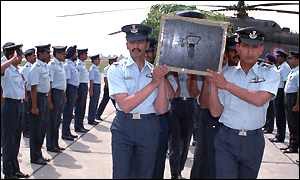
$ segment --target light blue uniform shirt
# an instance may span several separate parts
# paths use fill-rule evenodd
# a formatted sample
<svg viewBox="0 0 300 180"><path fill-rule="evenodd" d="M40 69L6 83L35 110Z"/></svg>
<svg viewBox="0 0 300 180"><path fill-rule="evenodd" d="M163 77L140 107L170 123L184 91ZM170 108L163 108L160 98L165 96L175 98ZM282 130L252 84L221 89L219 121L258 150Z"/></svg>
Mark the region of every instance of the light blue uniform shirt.
<svg viewBox="0 0 300 180"><path fill-rule="evenodd" d="M88 83L89 81L89 73L86 67L84 62L78 59L77 63L77 67L79 74L79 82L82 83Z"/></svg>
<svg viewBox="0 0 300 180"><path fill-rule="evenodd" d="M101 74L99 68L99 67L94 64L92 64L89 71L89 80L93 80L93 83L96 84L101 84Z"/></svg>
<svg viewBox="0 0 300 180"><path fill-rule="evenodd" d="M66 77L65 73L64 66L63 62L59 61L59 60L55 58L49 62L50 76L50 80L52 83L52 88L53 88L65 91L66 89Z"/></svg>
<svg viewBox="0 0 300 180"><path fill-rule="evenodd" d="M11 65L6 69L5 70L3 77L2 75L1 83L3 91L3 92L2 96L5 98L20 99L24 99L25 97L25 82L22 76L22 75L18 69L12 65Z"/></svg>
<svg viewBox="0 0 300 180"><path fill-rule="evenodd" d="M29 79L28 77L31 86L36 85L37 85L37 92L44 93L48 93L50 89L50 73L48 64L38 59L36 61L31 68L29 74Z"/></svg>
<svg viewBox="0 0 300 180"><path fill-rule="evenodd" d="M284 82L288 81L287 80L287 77L289 73L291 70L291 69L287 62L286 61L282 63L279 67L280 77L280 81L279 88L284 88Z"/></svg>
<svg viewBox="0 0 300 180"><path fill-rule="evenodd" d="M187 81L188 75L183 73L178 73L179 82L180 86L180 97L185 97L187 98L191 97L188 91L187 85Z"/></svg>
<svg viewBox="0 0 300 180"><path fill-rule="evenodd" d="M266 103L262 106L258 107L247 102L241 99L227 91L223 90L219 90L219 99L224 108L221 116L219 121L223 123L224 125L233 129L239 129L252 130L261 128L265 125L266 114L269 102ZM251 90L258 91L265 91L275 95L277 94L278 87L280 80L280 74L272 68L263 66L256 64L249 70L248 75L244 72L239 63L238 66L229 67L225 72L224 70L224 76L226 80L242 88L248 89L250 92ZM254 79L265 80L262 82L252 80L256 80Z"/></svg>
<svg viewBox="0 0 300 180"><path fill-rule="evenodd" d="M293 93L298 92L299 88L299 66L298 66L294 68L290 71L290 72L288 76L284 90L285 93Z"/></svg>
<svg viewBox="0 0 300 180"><path fill-rule="evenodd" d="M67 59L66 63L64 65L65 73L67 81L67 84L74 85L72 86L77 86L78 88L79 84L79 73L77 68L76 67L76 63L71 60Z"/></svg>
<svg viewBox="0 0 300 180"><path fill-rule="evenodd" d="M30 70L32 66L33 65L29 62L26 62L26 63L21 70L21 74L22 74L25 80L25 86L27 91L31 91L31 86L29 82L28 83L28 78Z"/></svg>
<svg viewBox="0 0 300 180"><path fill-rule="evenodd" d="M139 69L137 64L131 58L127 58L113 64L109 69L107 75L109 87L109 95L113 98L112 96L117 94L124 93L128 93L128 95L132 95L141 90L152 81L151 74L152 68L153 70L153 65L146 61L145 60L145 65L141 71ZM130 113L142 113L140 114L156 113L154 106L154 102L157 96L158 91L157 87L146 99L133 109ZM117 109L122 111L122 110L117 103Z"/></svg>

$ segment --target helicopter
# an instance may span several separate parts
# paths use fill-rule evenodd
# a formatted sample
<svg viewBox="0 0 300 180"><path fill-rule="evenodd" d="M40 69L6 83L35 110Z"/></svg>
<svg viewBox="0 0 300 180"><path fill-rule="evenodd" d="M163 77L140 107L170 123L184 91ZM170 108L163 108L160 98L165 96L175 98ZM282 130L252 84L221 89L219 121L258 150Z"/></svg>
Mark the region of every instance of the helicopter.
<svg viewBox="0 0 300 180"><path fill-rule="evenodd" d="M285 13L299 15L299 12L294 11L282 10L271 9L261 8L262 7L266 7L284 5L299 5L299 2L293 3L266 3L251 5L246 5L244 1L238 1L237 5L231 5L227 6L223 5L195 5L198 6L219 7L220 9L211 10L212 12L223 11L236 11L235 16L233 17L226 17L226 21L230 22L229 29L230 32L235 32L237 29L245 27L254 26L265 34L265 44L264 42L265 47L263 55L264 55L268 52L272 52L275 48L281 48L287 51L299 51L299 34L291 32L289 28L285 27L281 28L279 24L274 21L270 20L256 19L252 17L248 16L247 11L274 11L280 13ZM144 8L134 8L130 9L126 9L103 11L82 13L59 16L56 17L64 17L71 16L84 15L98 13L109 13L117 11L129 11L133 10L146 9ZM110 35L115 34L121 32L119 31L109 34Z"/></svg>
<svg viewBox="0 0 300 180"><path fill-rule="evenodd" d="M280 13L299 14L299 12L293 11L281 10L260 8L260 6L265 6L265 7L269 6L288 5L299 5L299 3L267 3L252 5L246 5L244 1L237 1L239 2L235 5L226 6L222 5L203 5L205 6L214 7L218 7L222 9L210 10L214 12L219 11L236 11L235 17L227 17L227 19L230 23L231 32L233 32L240 28L252 26L263 32L265 35L265 49L263 54L264 56L267 52L271 52L277 48L281 48L287 51L292 51L290 50L299 51L299 34L291 32L289 28L285 27L281 28L275 21L269 20L256 19L252 17L249 17L247 11L275 11Z"/></svg>

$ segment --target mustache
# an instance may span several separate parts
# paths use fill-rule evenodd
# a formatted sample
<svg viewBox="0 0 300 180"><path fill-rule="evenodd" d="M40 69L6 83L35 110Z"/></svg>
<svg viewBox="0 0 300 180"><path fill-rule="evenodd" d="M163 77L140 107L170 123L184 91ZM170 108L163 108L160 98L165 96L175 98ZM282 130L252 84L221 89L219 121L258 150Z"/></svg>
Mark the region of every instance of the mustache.
<svg viewBox="0 0 300 180"><path fill-rule="evenodd" d="M130 51L133 52L136 50L139 52L141 52L141 49L137 48L134 48Z"/></svg>

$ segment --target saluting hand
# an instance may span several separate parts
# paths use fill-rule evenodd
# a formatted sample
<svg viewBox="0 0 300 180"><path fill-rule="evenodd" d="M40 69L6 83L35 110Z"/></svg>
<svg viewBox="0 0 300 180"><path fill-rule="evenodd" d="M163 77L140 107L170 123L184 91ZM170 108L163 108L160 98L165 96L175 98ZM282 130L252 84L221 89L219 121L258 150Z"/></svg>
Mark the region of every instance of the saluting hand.
<svg viewBox="0 0 300 180"><path fill-rule="evenodd" d="M208 74L207 75L209 82L215 84L218 88L222 89L226 89L226 87L228 84L228 82L224 77L222 73L216 72L209 69L207 69Z"/></svg>

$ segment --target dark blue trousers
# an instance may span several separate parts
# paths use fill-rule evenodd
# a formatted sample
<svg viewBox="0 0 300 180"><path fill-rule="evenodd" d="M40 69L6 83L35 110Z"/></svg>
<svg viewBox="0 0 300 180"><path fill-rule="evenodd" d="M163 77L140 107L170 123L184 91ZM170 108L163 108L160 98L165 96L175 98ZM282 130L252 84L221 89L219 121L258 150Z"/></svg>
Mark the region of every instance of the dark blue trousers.
<svg viewBox="0 0 300 180"><path fill-rule="evenodd" d="M164 175L165 165L167 150L168 150L169 124L171 120L170 117L170 112L167 112L167 113L160 115L159 116L160 125L159 142L156 154L156 159L154 171L153 176L153 178L158 179L163 179Z"/></svg>
<svg viewBox="0 0 300 180"><path fill-rule="evenodd" d="M30 120L31 116L30 114L31 108L31 96L30 91L25 92L27 93L27 101L24 102L24 108L23 117L22 128L23 134L29 135L30 124L31 118Z"/></svg>
<svg viewBox="0 0 300 180"><path fill-rule="evenodd" d="M95 121L97 108L99 100L101 88L101 85L99 84L93 84L93 96L90 96L89 106L88 117L88 122L92 122Z"/></svg>
<svg viewBox="0 0 300 180"><path fill-rule="evenodd" d="M292 111L292 109L296 103L297 101L297 92L295 93L291 93L285 94L285 112L288 124L289 132L290 132L289 147L290 149L297 150L298 152L299 144L299 112Z"/></svg>
<svg viewBox="0 0 300 180"><path fill-rule="evenodd" d="M62 131L62 135L63 135L67 136L71 134L70 129L70 125L71 121L73 118L73 112L76 102L78 91L78 87L76 86L70 85L72 84L67 84L66 93L66 102L64 108L63 116Z"/></svg>
<svg viewBox="0 0 300 180"><path fill-rule="evenodd" d="M215 138L216 162L216 179L225 179L229 178L236 179L243 179L241 178L253 179L257 178L261 163L264 151L265 143L263 132L261 128L250 132L248 131L246 136L240 136L237 131L229 128L223 125L222 124Z"/></svg>
<svg viewBox="0 0 300 180"><path fill-rule="evenodd" d="M170 132L169 145L169 160L171 172L171 177L177 177L181 172L184 168L187 157L188 151L193 130L193 115L195 99L183 100L175 98L171 102L171 117L172 121L170 121L170 129L169 134Z"/></svg>
<svg viewBox="0 0 300 180"><path fill-rule="evenodd" d="M83 128L83 120L85 116L86 104L88 89L88 84L86 83L80 83L78 90L78 93L75 110L75 121L74 128L77 129Z"/></svg>
<svg viewBox="0 0 300 180"><path fill-rule="evenodd" d="M269 105L267 111L266 119L266 123L264 127L265 130L271 133L273 132L274 128L274 124L275 112L274 114L275 110L274 112L275 109L274 100L271 100L269 103Z"/></svg>
<svg viewBox="0 0 300 180"><path fill-rule="evenodd" d="M3 174L7 176L11 176L13 175L20 170L19 168L19 164L17 156L18 156L20 145L21 133L22 113L21 109L23 105L20 100L16 100L5 98L4 100L2 116L3 117L2 122L2 127L1 132L3 137L2 141L3 157Z"/></svg>
<svg viewBox="0 0 300 180"><path fill-rule="evenodd" d="M104 91L102 99L99 106L97 110L97 114L96 115L98 119L100 119L106 107L108 102L109 102L110 99L116 109L115 100L110 98L109 95L109 89L107 85L104 86Z"/></svg>
<svg viewBox="0 0 300 180"><path fill-rule="evenodd" d="M50 111L50 118L48 118L47 128L46 137L46 145L48 149L53 149L59 147L58 143L59 133L59 128L61 121L61 117L65 99L63 90L56 89L52 88L54 89L51 89L51 96L53 105L53 109L51 110Z"/></svg>
<svg viewBox="0 0 300 180"><path fill-rule="evenodd" d="M159 137L159 132L160 126L158 118L155 114L141 115L141 119L132 119L132 114L126 114L120 111L117 111L116 116L113 121L111 128L112 136L112 147L113 169L113 178L152 178L155 164L155 160Z"/></svg>
<svg viewBox="0 0 300 180"><path fill-rule="evenodd" d="M214 148L215 137L219 129L220 124L219 126L218 118L215 118L211 116L209 111L210 110L201 108L198 105L198 111L195 112L199 113L198 125L199 127L198 130L198 134L196 146L194 153L194 159L190 178L192 179L207 178L216 178L216 172L215 174L216 169L215 160L215 146Z"/></svg>
<svg viewBox="0 0 300 180"><path fill-rule="evenodd" d="M39 114L37 115L31 114L30 133L30 157L33 161L43 157L41 149L42 147L46 132L46 129L49 116L48 103L47 97L45 93L37 93L37 106L39 110Z"/></svg>
<svg viewBox="0 0 300 180"><path fill-rule="evenodd" d="M277 95L275 99L275 109L276 123L277 131L276 138L279 140L284 141L285 137L286 129L286 118L284 108L285 110L284 103L284 90L283 88L279 88L277 94Z"/></svg>

